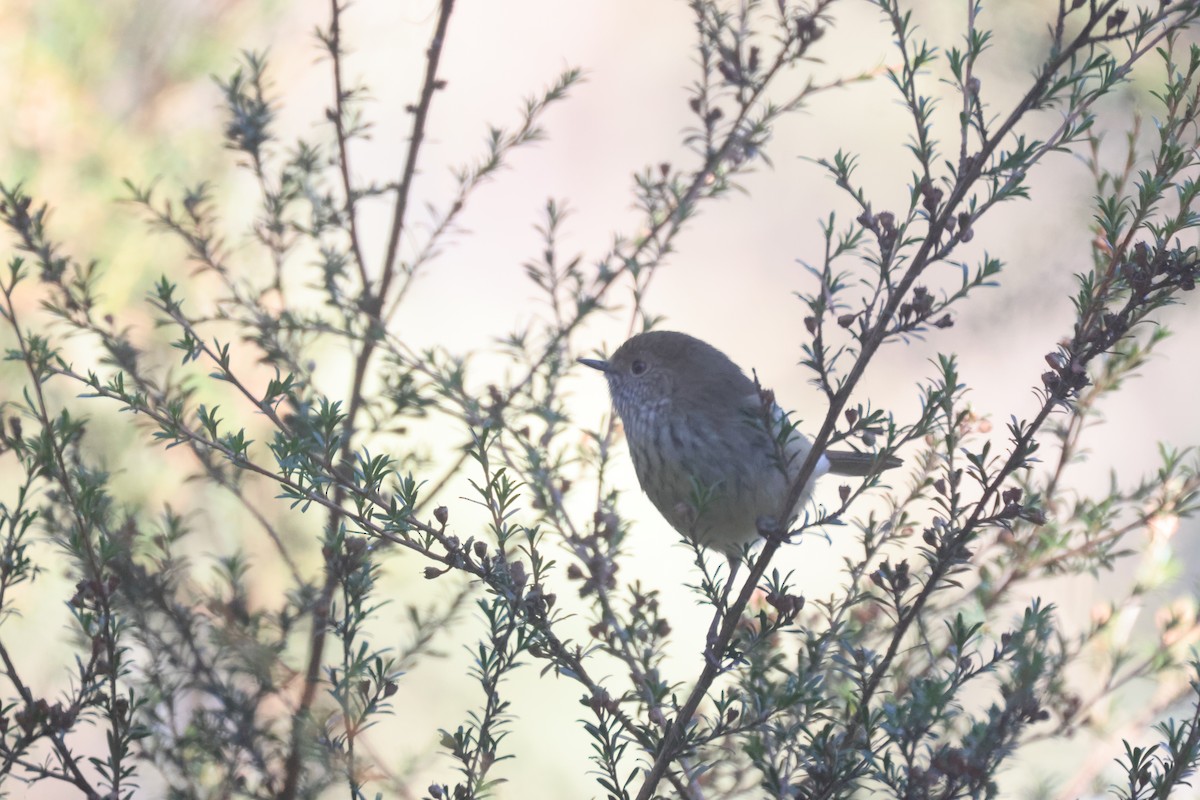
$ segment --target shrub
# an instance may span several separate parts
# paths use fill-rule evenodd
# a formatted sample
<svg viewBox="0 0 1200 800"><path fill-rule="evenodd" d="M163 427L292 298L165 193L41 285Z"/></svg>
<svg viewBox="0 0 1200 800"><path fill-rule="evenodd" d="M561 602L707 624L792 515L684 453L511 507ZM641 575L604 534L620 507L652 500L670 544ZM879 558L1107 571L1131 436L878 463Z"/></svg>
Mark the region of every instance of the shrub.
<svg viewBox="0 0 1200 800"><path fill-rule="evenodd" d="M516 667L535 666L541 681L575 684L581 705L556 710L563 728L579 725L592 743L591 772L605 797L993 797L1004 767L1033 744L1103 729L1098 704L1156 684L1117 760L1117 797L1164 797L1187 781L1200 755L1194 604L1166 605L1157 638L1133 643L1117 631L1123 603L1153 601L1167 574L1137 583L1077 632L1038 594L1046 579L1103 575L1140 552L1170 553L1165 538L1196 509L1197 456L1164 443L1157 472L1088 498L1066 483L1102 402L1123 387L1165 337L1160 314L1194 289L1200 48L1188 44L1200 2L1049 2L1041 52L1015 100L993 99L978 76L994 41L981 0L969 4L958 44L928 42L900 0L873 0L896 43L882 74L789 84L841 38L838 2L693 3L695 80L685 98L693 117L678 154L637 174L633 193L641 225L598 255L564 255L565 204L546 202L540 254L523 266L541 301L489 356L414 346L397 332L414 281L455 244L462 211L518 149L543 138L543 114L573 93L583 74L572 67L526 103L515 126L491 129L482 158L456 171L456 197L416 224L420 157L445 86L438 63L452 39L453 1L439 4L399 176L358 179L351 158L370 129L365 88L348 81L341 4L318 34L336 88L318 141L280 141L266 57L251 53L220 86L226 106L225 142L258 187L252 256L221 238L228 224L208 182L170 193L129 182L129 201L186 248L191 274L173 266L149 289L148 302L167 343L104 312L99 264L67 254L49 226L47 207L9 179L0 206L12 247L1 289L11 360L24 371L3 402L3 558L0 564L0 777L69 788L86 798L127 797L153 782L169 797L494 796L523 763L505 739L523 708L505 690ZM838 486L836 504L815 504L745 557L726 604L726 565L693 545L696 594L712 613L716 640L688 675L664 660L675 632L654 585L622 579L619 567L635 558L614 472L624 461L617 424L578 418L568 388L575 357L595 349L594 321L619 316L632 330L661 326L646 291L698 211L727 195L773 151L772 133L817 92L872 78L889 81L910 117L908 204L888 211L848 151L813 156L855 209L822 218L823 251L809 258L800 300L802 365L826 403L813 440L903 455L907 475L890 488L878 473ZM887 349L923 338L953 348L952 330L1008 272L983 246L995 208L1016 199L1039 202L1028 177L1062 150L1082 156L1095 184L1089 260L1077 273L1073 324L1047 354L1031 408L1014 411L1003 438L972 410L955 355L943 354L914 383L920 411L908 417L862 399L862 377ZM165 448L187 451L190 475L243 506L239 547L219 552L187 512L120 497L84 408L130 411L116 419ZM420 771L371 742L371 729L408 697L405 672L434 659L449 636L468 642L477 706L459 723L422 719L446 758ZM70 573L73 665L68 685L46 697L32 689L11 618L40 597L20 586L63 568ZM1128 156L1114 169L1103 156L1097 107L1146 60L1161 63L1152 134L1129 122ZM837 525L855 535L836 593L814 597L774 558L780 549ZM381 572L394 562L440 591L390 605ZM389 209L385 234L367 235L366 208ZM948 87L957 113L939 117L937 81ZM253 585L269 571L283 586L268 596ZM344 375L331 378L326 359L349 353ZM401 616L405 646L392 646L388 624ZM1079 793L1099 769L1081 765ZM803 464L796 494L816 464Z"/></svg>

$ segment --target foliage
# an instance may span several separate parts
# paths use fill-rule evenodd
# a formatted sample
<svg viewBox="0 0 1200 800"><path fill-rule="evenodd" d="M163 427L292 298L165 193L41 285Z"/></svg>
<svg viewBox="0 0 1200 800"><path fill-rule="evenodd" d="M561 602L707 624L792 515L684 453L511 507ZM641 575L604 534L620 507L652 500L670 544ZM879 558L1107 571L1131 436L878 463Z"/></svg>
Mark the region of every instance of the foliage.
<svg viewBox="0 0 1200 800"><path fill-rule="evenodd" d="M1197 511L1200 458L1164 443L1158 472L1131 484L1123 476L1101 497L1077 497L1064 481L1104 400L1124 386L1166 334L1155 322L1196 287L1200 47L1186 45L1200 2L1063 1L1049 11L1046 45L1014 103L987 101L977 74L995 35L982 24L983 0L969 4L962 42L947 48L926 41L900 0L872 0L896 40L887 77L911 117L908 206L879 209L852 153L841 151L815 160L856 206L855 219L825 218L823 254L808 264L803 365L828 405L792 495L799 498L821 448L837 443L905 456L913 478L903 490L884 492L877 473L840 488L838 508L811 508L787 529L766 530L735 585L697 549L697 595L713 609L714 640L696 675L668 677L663 657L673 632L654 587L619 579L629 528L608 465L623 455L611 420L594 430L574 417L563 382L595 319L616 313L618 292L632 292L631 329L660 324L644 305L649 284L698 210L729 193L769 153L775 128L814 94L865 76L810 83L787 95L781 75L806 68L837 36L838 0L692 4L697 46L682 159L639 171L632 188L641 226L596 257L560 253L567 207L549 200L539 229L545 246L524 268L544 305L497 344L507 378L483 381L470 354L413 347L394 331L415 280L454 242L463 210L519 149L542 139L544 112L567 99L584 77L571 67L523 105L514 126L490 128L481 158L455 171L455 199L415 225L420 156L444 82L438 71L455 4L442 0L398 179L358 181L353 147L369 134L365 87L348 83L341 3L318 34L335 86L319 141L280 141L267 57L252 52L220 86L227 114L224 143L253 178L261 203L248 229L268 269L251 269L220 237L228 224L205 181L172 196L130 181L129 202L186 249L193 274L164 273L147 294L156 324L169 333L175 364L167 369L139 331L99 312L100 265L68 255L48 227L49 210L13 182L0 186L0 214L13 244L0 294L22 386L4 399L0 443L12 477L0 514L4 550L0 568L0 780L66 784L85 798L132 797L150 771L177 797L426 796L439 799L496 796L521 757L506 738L521 707L505 692L519 666L578 685L597 784L606 797L995 797L1004 767L1027 745L1095 727L1094 707L1139 681L1180 687L1151 704L1161 744L1125 743L1118 797L1167 797L1200 762L1200 668L1186 650L1200 629L1190 607L1169 611L1159 640L1135 648L1112 634L1123 599L1074 635L1051 604L1023 595L1045 577L1102 575L1137 552L1134 533L1163 531ZM996 206L1033 195L1028 175L1061 150L1085 154L1095 182L1092 264L1077 276L1073 326L1047 355L1032 414L1011 417L1003 445L971 411L955 355L943 354L917 388L921 411L910 420L858 401L861 377L886 348L948 335L972 299L1007 275L999 258L963 254ZM274 603L251 597L247 553L220 554L217 582L206 586L187 548L196 536L186 514L118 501L80 409L107 402L155 443L188 453L198 478L244 505L287 578ZM449 627L468 639L477 707L440 731L442 776L422 790L369 747L371 727L391 712L409 669L440 656L434 644ZM19 588L50 568L33 545L48 539L71 573L76 666L59 700L35 694L5 624L22 609ZM1096 106L1144 60L1163 64L1153 142L1133 132L1124 168L1110 171L1100 157ZM810 598L772 559L787 542L835 524L858 532L836 595ZM382 569L403 555L420 560L425 580L454 583L435 606L404 605L410 647L397 649L379 635L377 621L395 611L378 587ZM404 431L445 424L467 443L443 466L406 446ZM333 344L353 353L345 387L319 378L314 361ZM942 128L928 84L942 75L961 104L954 128ZM365 207L391 210L377 260L362 228ZM1097 693L1082 697L1069 675L1102 659ZM481 525L444 488L469 479ZM99 348L96 358L73 358L66 342L82 337ZM104 747L92 754L78 744L90 727L104 730ZM569 496L574 485L596 489L587 509ZM316 517L322 532L306 539L301 521ZM1155 584L1138 583L1130 598L1143 600ZM939 268L963 277L941 289ZM281 502L261 508L263 485Z"/></svg>

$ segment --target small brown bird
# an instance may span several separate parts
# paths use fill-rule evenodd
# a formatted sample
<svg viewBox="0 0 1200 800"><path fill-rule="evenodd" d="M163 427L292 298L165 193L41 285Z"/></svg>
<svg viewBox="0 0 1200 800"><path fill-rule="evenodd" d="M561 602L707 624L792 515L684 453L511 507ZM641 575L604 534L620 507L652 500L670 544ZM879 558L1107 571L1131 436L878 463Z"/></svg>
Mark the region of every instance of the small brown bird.
<svg viewBox="0 0 1200 800"><path fill-rule="evenodd" d="M615 408L621 418L639 483L654 505L677 531L695 541L724 553L735 564L742 545L759 536L758 519L780 514L792 484L810 450L811 440L794 431L778 446L783 414L777 406L769 405L765 414L763 394L735 363L716 348L685 333L654 331L632 336L607 360L580 358L579 362L605 373ZM825 451L794 508L785 510L790 521L806 500L816 479L826 473L856 476L901 465L900 459L850 451Z"/></svg>

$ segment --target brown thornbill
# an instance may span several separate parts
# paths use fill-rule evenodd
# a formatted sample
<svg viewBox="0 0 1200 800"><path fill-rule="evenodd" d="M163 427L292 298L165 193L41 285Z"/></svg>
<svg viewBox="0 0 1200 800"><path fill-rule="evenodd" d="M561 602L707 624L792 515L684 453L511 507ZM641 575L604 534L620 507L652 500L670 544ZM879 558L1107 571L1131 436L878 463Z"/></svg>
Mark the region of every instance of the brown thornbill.
<svg viewBox="0 0 1200 800"><path fill-rule="evenodd" d="M616 410L621 418L639 483L653 504L676 530L695 541L736 558L741 546L758 536L760 518L786 514L785 525L806 500L816 479L824 474L860 476L901 465L900 459L863 452L825 451L794 507L782 508L812 445L800 432L786 430L780 408L721 351L688 334L656 330L631 337L607 360L582 358L578 361L605 374Z"/></svg>

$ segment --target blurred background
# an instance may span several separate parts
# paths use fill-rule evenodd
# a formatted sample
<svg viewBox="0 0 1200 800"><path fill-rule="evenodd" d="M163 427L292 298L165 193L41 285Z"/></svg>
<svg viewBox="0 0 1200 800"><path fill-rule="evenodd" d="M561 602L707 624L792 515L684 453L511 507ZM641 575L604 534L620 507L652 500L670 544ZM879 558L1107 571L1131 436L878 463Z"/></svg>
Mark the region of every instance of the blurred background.
<svg viewBox="0 0 1200 800"><path fill-rule="evenodd" d="M157 183L167 196L201 180L211 180L233 250L252 249L247 229L257 210L253 183L221 144L223 109L213 77L229 75L242 50L268 51L283 141L324 137L323 113L332 95L331 75L312 32L327 23L328 3L314 0L7 0L0 8L0 103L8 112L0 133L0 177L55 207L51 230L75 256L105 265L104 296L121 323L152 327L143 296L160 273L183 282L191 269L175 241L148 231L121 182ZM573 209L560 248L591 263L605 255L615 233L636 234L632 173L659 162L687 163L680 140L691 119L686 93L696 74L692 17L685 2L636 3L458 0L441 62L447 88L435 98L415 196L421 205L445 206L456 188L450 169L479 158L489 125L515 125L523 100L550 85L566 67L583 67L587 80L546 116L547 141L518 151L507 170L477 193L461 220L465 231L416 285L394 332L414 347L436 344L464 353L487 348L540 308L521 266L542 249L535 226L549 197ZM824 409L800 366L805 310L793 294L810 286L803 264L821 260L820 220L834 212L846 222L858 214L812 159L829 157L839 148L861 155L859 174L876 211L906 207L913 166L905 147L912 124L889 82L881 78L818 94L803 112L784 119L744 190L703 208L654 282L645 304L670 327L705 338L759 376L800 419L820 419ZM1009 203L981 220L966 261L988 253L1007 263L1000 284L957 309L955 328L880 354L856 398L909 418L918 406L917 381L932 377L931 357L954 351L977 414L992 419L994 446L1004 446L1006 419L1032 413L1044 355L1069 331L1074 274L1089 268L1091 178L1076 154L1056 154L1029 181L1034 202ZM1136 381L1103 408L1110 423L1090 431L1088 460L1070 473L1071 487L1082 494L1105 492L1113 468L1129 483L1156 468L1160 440L1183 446L1200 441L1195 347L1200 327L1196 310L1178 306L1161 317L1175 333ZM369 85L372 138L351 151L356 178L383 182L401 175L410 122L404 107L417 99L436 2L359 0L344 15L348 76ZM217 492L186 483L187 455L143 446L138 430L124 424L94 427L90 433L129 502L186 509L201 534L190 541L198 563L235 547L260 548L254 580L264 603L285 584L270 568L271 550L241 537L247 520ZM538 679L536 666L515 678L517 718L505 746L521 758L499 768L502 798L590 797L588 741L572 722L579 689L567 680ZM375 732L375 751L389 767L452 782L434 730L455 728L478 700L462 644L477 634L467 610L444 655L401 679L394 718ZM695 579L688 554L639 492L622 455L615 481L623 486L637 554L621 573L659 587L674 619L695 619L694 631L677 633L671 664L679 679L695 673L707 619L683 585ZM981 19L997 31L980 73L984 98L1001 111L1019 96L1044 45L1053 0L1006 0ZM847 0L833 5L833 26L814 52L825 61L794 69L791 85L881 69L895 61L889 28L871 5ZM27 665L48 691L66 676L65 653L46 640L68 638L69 578L60 564L26 591L25 618L5 623L4 638L28 637ZM1117 572L1098 581L1060 581L1043 587L1070 631L1085 625L1094 606L1168 560L1161 551L1128 559ZM1133 115L1155 113L1147 91L1161 75L1161 64L1149 59L1137 78L1099 108L1107 161L1119 164ZM829 543L811 539L783 553L782 563L801 571L810 598L835 591L847 545L833 531ZM1078 740L1004 779L1013 796L1030 796L1099 745ZM917 24L932 42L958 44L967 3L914 3ZM1192 597L1196 586L1196 521L1184 521L1167 546L1183 565L1160 598ZM579 375L572 404L581 426L596 428L608 412L607 394L595 375ZM611 352L628 333L629 315L617 313L585 330L575 344ZM402 599L445 590L422 580L415 560L388 565L389 590ZM940 140L953 142L956 101L938 73L925 79L928 93L942 97ZM381 205L366 216L367 257L380 261L389 211ZM1156 636L1152 609L1130 609L1129 636ZM435 461L461 442L423 442ZM1049 111L1032 128L1050 130L1058 119ZM320 568L316 546L303 556L309 570Z"/></svg>

